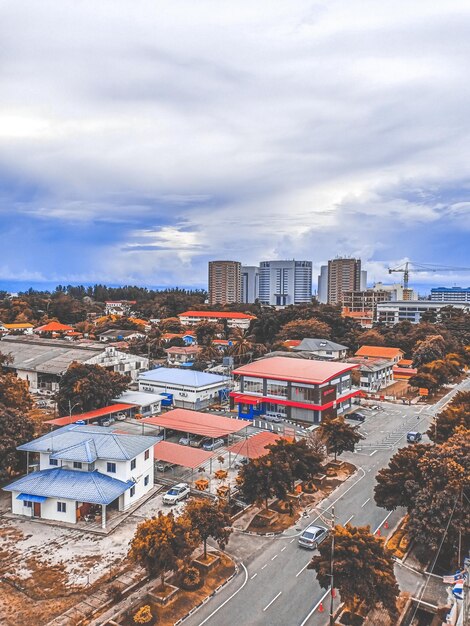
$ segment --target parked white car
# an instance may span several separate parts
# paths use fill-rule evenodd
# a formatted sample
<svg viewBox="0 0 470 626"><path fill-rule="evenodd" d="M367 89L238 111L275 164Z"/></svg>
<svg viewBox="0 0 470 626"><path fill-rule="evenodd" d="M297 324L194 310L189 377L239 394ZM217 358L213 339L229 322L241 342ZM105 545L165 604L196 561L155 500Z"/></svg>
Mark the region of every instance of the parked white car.
<svg viewBox="0 0 470 626"><path fill-rule="evenodd" d="M165 495L164 495L162 500L164 504L172 505L177 503L189 497L190 493L190 486L186 483L180 483L169 489Z"/></svg>

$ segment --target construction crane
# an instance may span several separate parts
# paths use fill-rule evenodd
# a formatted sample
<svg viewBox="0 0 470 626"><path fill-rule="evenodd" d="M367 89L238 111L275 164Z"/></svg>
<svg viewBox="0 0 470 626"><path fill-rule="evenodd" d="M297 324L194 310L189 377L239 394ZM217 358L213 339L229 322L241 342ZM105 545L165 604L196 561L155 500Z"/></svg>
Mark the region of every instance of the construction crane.
<svg viewBox="0 0 470 626"><path fill-rule="evenodd" d="M442 272L465 271L470 271L470 268L461 267L443 266L428 264L420 264L408 261L397 267L388 269L389 274L396 273L403 273L403 285L404 289L408 289L409 285L409 279L410 271L414 272Z"/></svg>

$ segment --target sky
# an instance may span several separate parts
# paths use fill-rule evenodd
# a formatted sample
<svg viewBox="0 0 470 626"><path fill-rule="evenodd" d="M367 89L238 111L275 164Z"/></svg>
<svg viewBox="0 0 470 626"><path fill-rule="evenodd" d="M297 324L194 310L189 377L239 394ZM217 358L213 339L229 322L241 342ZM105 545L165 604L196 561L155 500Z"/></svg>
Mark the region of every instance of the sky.
<svg viewBox="0 0 470 626"><path fill-rule="evenodd" d="M206 286L208 259L230 259L253 265L262 260L289 258L313 260L315 275L322 263L337 256L360 256L370 281L391 281L386 268L407 261L470 268L470 37L470 3L466 0L432 3L427 0L238 1L82 0L4 0L0 10L0 286L83 283L134 284L153 286ZM470 271L412 274L411 282L422 287L470 285Z"/></svg>

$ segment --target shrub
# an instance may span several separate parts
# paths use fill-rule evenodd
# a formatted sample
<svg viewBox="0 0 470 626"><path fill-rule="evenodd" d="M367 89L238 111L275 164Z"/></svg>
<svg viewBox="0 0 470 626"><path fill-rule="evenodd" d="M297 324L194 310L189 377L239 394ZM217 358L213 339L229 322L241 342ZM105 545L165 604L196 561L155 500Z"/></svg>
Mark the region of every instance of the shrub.
<svg viewBox="0 0 470 626"><path fill-rule="evenodd" d="M116 583L114 583L109 586L108 591L111 598L116 602L120 601L121 600L123 595L122 591L122 587Z"/></svg>
<svg viewBox="0 0 470 626"><path fill-rule="evenodd" d="M203 584L203 579L200 570L195 567L191 566L182 571L180 586L186 590L193 590L198 588Z"/></svg>
<svg viewBox="0 0 470 626"><path fill-rule="evenodd" d="M152 621L153 617L151 610L149 605L144 605L138 610L134 616L134 622L138 624L146 624Z"/></svg>

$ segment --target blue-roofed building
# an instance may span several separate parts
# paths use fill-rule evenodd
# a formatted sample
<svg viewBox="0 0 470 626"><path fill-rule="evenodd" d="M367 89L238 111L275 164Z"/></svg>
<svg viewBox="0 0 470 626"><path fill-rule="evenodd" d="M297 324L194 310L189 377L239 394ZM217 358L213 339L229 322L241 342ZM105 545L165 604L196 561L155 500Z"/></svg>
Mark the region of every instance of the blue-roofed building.
<svg viewBox="0 0 470 626"><path fill-rule="evenodd" d="M138 377L139 391L158 393L167 393L173 395L173 406L189 409L199 410L220 402L228 397L230 379L227 377L199 371L186 369L161 367L143 373Z"/></svg>
<svg viewBox="0 0 470 626"><path fill-rule="evenodd" d="M24 476L3 488L12 493L12 513L20 515L74 523L86 517L98 507L105 529L107 507L123 512L144 497L153 487L154 446L158 441L156 437L120 434L103 427L71 424L17 447L28 455L28 468L33 454L38 460L38 470Z"/></svg>

